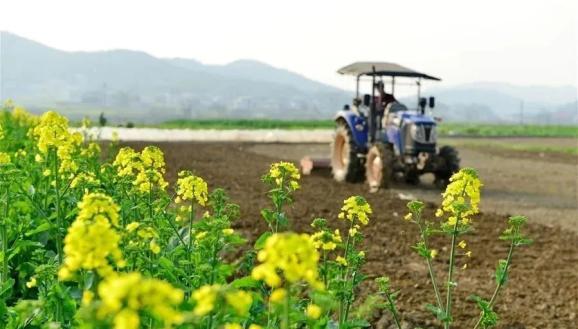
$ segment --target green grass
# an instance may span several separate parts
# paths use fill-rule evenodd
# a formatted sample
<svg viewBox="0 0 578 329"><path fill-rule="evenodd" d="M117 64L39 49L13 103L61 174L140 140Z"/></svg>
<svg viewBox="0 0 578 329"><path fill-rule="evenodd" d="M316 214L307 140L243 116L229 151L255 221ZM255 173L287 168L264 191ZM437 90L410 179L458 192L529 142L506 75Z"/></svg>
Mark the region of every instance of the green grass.
<svg viewBox="0 0 578 329"><path fill-rule="evenodd" d="M442 123L439 127L439 136L487 137L578 137L578 127L569 125L565 126L559 125L519 125L485 124L474 124ZM201 120L175 120L153 125L146 125L149 127L177 129L217 129L221 130L232 129L244 129L248 130L255 129L331 129L335 126L333 120L289 120L257 119L253 120L245 119L203 119Z"/></svg>
<svg viewBox="0 0 578 329"><path fill-rule="evenodd" d="M578 127L569 125L565 126L559 125L511 125L489 124L469 124L441 123L438 132L441 136L487 137L578 137Z"/></svg>
<svg viewBox="0 0 578 329"><path fill-rule="evenodd" d="M476 140L470 140L446 138L443 140L443 144L467 148L488 149L492 149L508 151L516 151L536 153L557 153L573 155L578 155L578 146L539 145L523 143L510 143L504 140L500 141Z"/></svg>
<svg viewBox="0 0 578 329"><path fill-rule="evenodd" d="M244 129L248 130L255 129L332 129L336 124L331 120L281 120L259 119L252 120L244 119L233 119L229 120L219 119L204 119L202 120L175 120L169 121L152 126L159 128L182 129L218 129L222 130L229 129Z"/></svg>

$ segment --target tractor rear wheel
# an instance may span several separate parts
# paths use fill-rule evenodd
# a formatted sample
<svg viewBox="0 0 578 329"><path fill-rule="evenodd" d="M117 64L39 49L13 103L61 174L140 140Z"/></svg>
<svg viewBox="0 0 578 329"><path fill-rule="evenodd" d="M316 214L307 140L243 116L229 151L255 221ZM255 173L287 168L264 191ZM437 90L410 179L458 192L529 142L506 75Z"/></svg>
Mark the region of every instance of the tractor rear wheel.
<svg viewBox="0 0 578 329"><path fill-rule="evenodd" d="M391 144L377 143L372 146L369 150L366 157L366 179L371 191L374 192L381 188L388 188L390 187L393 176L394 152Z"/></svg>
<svg viewBox="0 0 578 329"><path fill-rule="evenodd" d="M460 167L460 159L458 155L458 151L454 147L450 146L444 146L439 149L438 157L442 158L444 163L443 169L435 172L435 184L441 188L445 188L449 184L449 180L451 176L455 173L459 171Z"/></svg>
<svg viewBox="0 0 578 329"><path fill-rule="evenodd" d="M331 146L331 161L332 173L335 180L339 182L347 181L353 183L362 181L364 176L364 167L361 159L357 155L355 142L353 139L352 133L346 123L342 122L338 122L336 128L333 140Z"/></svg>

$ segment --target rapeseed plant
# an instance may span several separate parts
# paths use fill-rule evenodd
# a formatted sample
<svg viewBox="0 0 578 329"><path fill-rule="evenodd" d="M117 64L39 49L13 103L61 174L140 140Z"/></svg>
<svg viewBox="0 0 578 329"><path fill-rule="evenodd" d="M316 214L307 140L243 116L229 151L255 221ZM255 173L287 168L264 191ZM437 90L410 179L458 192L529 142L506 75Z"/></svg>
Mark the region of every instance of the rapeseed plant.
<svg viewBox="0 0 578 329"><path fill-rule="evenodd" d="M394 304L400 297L387 277L376 279L378 292L363 301L359 300L359 286L366 278L362 270L367 256L362 247L364 227L371 225L372 208L362 196L352 196L345 200L335 219L314 218L310 234L291 232L286 208L292 204L300 185L300 173L293 163L285 162L274 163L262 178L273 206L260 212L269 227L239 261L232 260L246 241L233 223L241 214L222 189L209 190L206 180L188 171L180 172L173 190L167 186L164 154L154 145L139 152L127 147L119 148L118 140L112 141L106 158L101 155L100 144L88 134L89 122L83 121L84 136L69 129L68 120L52 111L37 117L10 102L0 116L0 235L2 251L0 275L0 311L1 323L8 328L174 328L233 329L288 328L357 328L370 326L366 310L381 308L391 313L396 325L400 328L402 315ZM452 177L436 213L437 221L427 221L423 215L424 203L411 201L405 220L418 226L420 236L413 248L426 261L436 300L429 308L447 328L452 322L453 268L466 265L472 254L466 234L471 232L479 209L481 183L474 169L464 169ZM494 309L497 297L507 283L514 249L532 242L521 233L526 218L514 215L500 238L511 244L507 257L499 261L495 274L496 287L489 300L472 295L481 312L475 327L489 328L497 323L498 317ZM440 258L446 249L432 247L430 236L443 233L451 237L448 278L441 285L432 262ZM348 226L340 231L334 226L338 220Z"/></svg>

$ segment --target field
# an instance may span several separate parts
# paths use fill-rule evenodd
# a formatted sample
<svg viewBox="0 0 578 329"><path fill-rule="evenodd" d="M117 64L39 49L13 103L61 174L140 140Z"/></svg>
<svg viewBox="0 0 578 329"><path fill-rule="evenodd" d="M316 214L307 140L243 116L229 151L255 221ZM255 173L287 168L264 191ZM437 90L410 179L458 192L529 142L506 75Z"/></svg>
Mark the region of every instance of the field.
<svg viewBox="0 0 578 329"><path fill-rule="evenodd" d="M133 329L144 328L269 329L326 328L491 328L499 322L498 328L570 328L576 321L576 298L578 291L578 255L576 251L577 179L575 154L535 146L573 147L575 138L493 139L492 143L464 138L443 139L460 149L464 168L454 173L442 196L426 176L418 187L395 182L394 187L370 193L364 184L336 183L326 168L302 177L294 164L304 155L327 156L328 144L238 142L240 135L232 133L228 142L175 142L175 132L157 129L123 129L118 134L149 139L122 142L109 130L108 141L97 139L104 131L90 129L86 120L81 128L71 129L66 118L53 111L38 117L8 102L0 116L0 263L0 317L3 328L96 328ZM303 136L303 130L283 131L258 130L250 138ZM150 133L169 142L150 142ZM207 131L197 130L197 137L206 137ZM449 267L447 277L439 272Z"/></svg>
<svg viewBox="0 0 578 329"><path fill-rule="evenodd" d="M483 214L476 220L476 234L466 237L474 255L467 270L459 272L457 328L472 327L471 319L476 313L474 304L465 300L473 292L483 295L491 294L493 266L506 251L506 246L496 239L506 220L507 214L520 213L527 214L530 219L529 234L536 241L514 257L510 283L506 287L497 307L498 312L503 315L499 328L574 328L577 322L578 272L578 252L576 248L576 213L576 158L569 156L551 159L531 153L505 153L501 149L480 151L463 148L462 153L464 165L477 165L484 184L482 207ZM400 199L400 193L424 198L439 204L439 191L424 183L423 189L398 184L391 190L383 190L370 195L364 185L339 184L331 180L326 169L302 179L302 189L295 194L296 202L289 212L295 230L311 232L310 221L316 217L335 218L342 199L354 194L364 195L374 209L374 215L366 231L367 237L365 244L368 251L366 270L371 277L389 275L396 286L401 289L399 299L400 311L409 322L430 329L433 325L430 314L423 309L423 303L434 298L428 285L427 270L420 259L410 248L417 234L414 228L403 221L406 201ZM271 162L281 159L296 160L306 154L323 154L328 145L164 143L160 143L167 159L169 179L175 180L177 171L183 168L192 168L213 186L224 186L235 201L241 205L241 220L235 228L254 239L267 227L257 210L267 205L266 187L256 182ZM386 328L391 324L385 315L377 313L373 318L376 328ZM435 204L429 204L427 213L431 216ZM145 144L131 143L132 147L139 148ZM441 267L445 262L441 259L434 266ZM547 170L553 175L541 175ZM478 286L482 291L473 291Z"/></svg>
<svg viewBox="0 0 578 329"><path fill-rule="evenodd" d="M578 137L578 128L575 126L546 125L542 126L536 125L481 124L450 123L440 123L439 134L443 136L480 137ZM277 129L333 129L334 123L330 120L304 120L302 121L258 119L253 120L245 119L230 120L209 119L205 120L173 120L158 124L147 126L152 127L175 129Z"/></svg>

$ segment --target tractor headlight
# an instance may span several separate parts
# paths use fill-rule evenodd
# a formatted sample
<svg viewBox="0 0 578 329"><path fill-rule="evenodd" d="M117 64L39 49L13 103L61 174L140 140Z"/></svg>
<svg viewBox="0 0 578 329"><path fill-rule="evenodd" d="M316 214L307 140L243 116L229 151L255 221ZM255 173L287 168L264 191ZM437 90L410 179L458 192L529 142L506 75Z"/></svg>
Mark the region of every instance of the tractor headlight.
<svg viewBox="0 0 578 329"><path fill-rule="evenodd" d="M423 125L412 124L410 128L410 132L412 139L416 141L421 142L425 139L425 133L423 127Z"/></svg>
<svg viewBox="0 0 578 329"><path fill-rule="evenodd" d="M432 143L436 143L437 141L437 127L435 126L431 126L429 142Z"/></svg>
<svg viewBox="0 0 578 329"><path fill-rule="evenodd" d="M420 143L424 144L435 143L437 138L436 128L434 125L412 124L410 128L410 135L413 140Z"/></svg>

